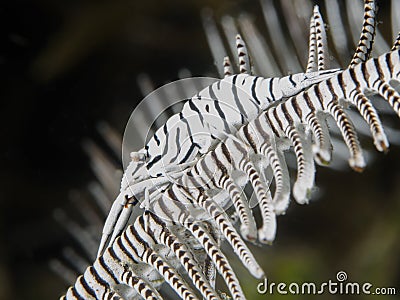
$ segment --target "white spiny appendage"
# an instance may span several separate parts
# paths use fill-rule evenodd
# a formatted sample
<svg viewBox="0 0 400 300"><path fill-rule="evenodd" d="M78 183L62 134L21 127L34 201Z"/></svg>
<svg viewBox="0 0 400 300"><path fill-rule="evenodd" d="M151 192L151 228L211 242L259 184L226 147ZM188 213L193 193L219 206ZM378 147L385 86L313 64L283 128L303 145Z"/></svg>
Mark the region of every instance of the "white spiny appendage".
<svg viewBox="0 0 400 300"><path fill-rule="evenodd" d="M319 8L320 7L316 6L315 5L313 14L315 23L316 39L316 43L317 63L316 61L317 67L317 71L321 71L326 69L328 65L327 65L329 61L328 58L328 53L327 40L325 28L325 24L320 13Z"/></svg>
<svg viewBox="0 0 400 300"><path fill-rule="evenodd" d="M236 43L238 59L239 67L239 72L242 74L247 74L247 73L251 74L251 70L250 57L249 57L246 45L240 34L236 34Z"/></svg>
<svg viewBox="0 0 400 300"><path fill-rule="evenodd" d="M321 166L325 166L330 164L332 156L332 145L330 140L329 131L325 118L321 114L317 114L313 112L311 112L307 115L306 120L307 124L311 130L313 135L315 139L315 144L312 145L312 153L313 151L315 161Z"/></svg>
<svg viewBox="0 0 400 300"><path fill-rule="evenodd" d="M310 19L310 23L309 42L309 46L308 61L306 69L306 73L310 72L315 70L316 60L315 62L316 56L316 31L315 18L315 14L313 14Z"/></svg>
<svg viewBox="0 0 400 300"><path fill-rule="evenodd" d="M231 198L239 218L240 224L240 230L242 235L246 240L251 241L255 241L257 237L257 233L256 223L251 210L249 207L247 199L243 199L242 194L245 198L245 195L242 191L237 185L234 180L231 176L227 174L222 174L221 179L216 182L218 188L220 188L228 192L230 198Z"/></svg>
<svg viewBox="0 0 400 300"><path fill-rule="evenodd" d="M264 273L245 243L237 232L233 225L226 214L214 199L207 196L197 184L198 183L192 180L192 186L186 188L176 184L173 184L165 193L166 197L174 201L183 202L185 201L184 196L197 204L196 205L206 211L209 216L214 219L217 227L231 245L234 251L240 258L245 266L247 267L251 274L257 278L261 278L264 274ZM190 193L187 191L190 190ZM193 178L189 178L189 180Z"/></svg>
<svg viewBox="0 0 400 300"><path fill-rule="evenodd" d="M196 287L202 294L205 299L219 299L219 297L210 285L192 256L188 247L180 241L178 237L168 230L165 223L163 222L151 213L147 211L141 217L137 218L134 224L135 228L138 228L138 233L148 241L150 246L154 248L158 245L164 245L170 249L175 255Z"/></svg>
<svg viewBox="0 0 400 300"><path fill-rule="evenodd" d="M155 204L153 209L158 215L162 215L163 218L177 220L177 223L191 232L194 237L201 245L208 256L212 261L218 271L224 280L230 291L233 296L238 299L245 298L238 280L229 262L221 250L217 242L212 235L211 229L219 230L215 225L211 225L210 231L204 227L206 223L197 221L188 213L188 209L180 202L175 200L171 201L166 197L162 197ZM175 194L170 191L167 194L174 199Z"/></svg>
<svg viewBox="0 0 400 300"><path fill-rule="evenodd" d="M354 44L359 45L362 43L360 39L361 34L359 30L354 30L354 28L357 28L359 23L361 19L365 19L373 15L370 13L366 14L367 10L366 7L370 1L364 0L364 8L361 2L345 2L345 11L347 15L347 20L349 23L349 27L351 34L352 39ZM389 45L383 37L377 25L377 20L375 20L375 35L373 43L374 49L373 48L374 55L380 54L386 52L390 49ZM373 4L377 9L377 3L380 2L375 0ZM396 0L391 1L396 3ZM370 25L373 24L371 21ZM394 8L393 3L392 6Z"/></svg>
<svg viewBox="0 0 400 300"><path fill-rule="evenodd" d="M326 36L325 25L321 15L319 11L318 5L314 6L313 14L310 20L309 46L308 62L306 69L306 73L313 71L321 71L326 69L328 60L327 57L328 56L327 49L327 40Z"/></svg>
<svg viewBox="0 0 400 300"><path fill-rule="evenodd" d="M106 250L85 273L85 280L83 281L79 278L74 288L70 288L66 299L81 299L79 298L70 298L76 293L85 297L94 293L95 297L87 299L100 299L106 293L117 294L111 290L121 284L127 285L133 288L146 299L162 299L154 288L152 282L157 281L151 273L151 269L139 266L144 263L156 268L165 279L183 299L195 299L190 289L175 272L176 260L178 260L195 286L203 295L207 299L220 299L214 290L207 282L202 272L191 254L191 250L170 230L167 224L151 212L147 211L142 215L138 217L133 225L129 226L121 237L117 238L112 247ZM200 224L196 225L193 219L182 210L181 219L183 216L182 226L186 226L199 241L224 279L234 299L243 299L244 295L236 276L225 257L210 235ZM235 229L231 225L228 231L228 239L232 236L236 247L249 265L249 269L256 271L259 266L252 267L253 264L257 264L251 254L243 253L247 248L236 241L239 235L230 232ZM141 275L135 275L134 269L137 269L136 273ZM254 273L259 277L263 274ZM169 253L176 254L172 257ZM93 290L100 285L97 290Z"/></svg>
<svg viewBox="0 0 400 300"><path fill-rule="evenodd" d="M315 168L311 148L311 143L306 135L303 139L304 133L302 136L296 128L288 124L285 134L291 142L297 161L297 178L295 183L293 187L293 195L296 201L300 204L307 204L311 194L311 190L314 185L314 178Z"/></svg>
<svg viewBox="0 0 400 300"><path fill-rule="evenodd" d="M198 265L196 261L192 258L190 250L185 244L179 241L177 236L176 236L171 232L167 229L165 229L165 223L158 218L152 213L148 212L150 220L151 228L153 235L157 242L162 243L167 245L174 251L176 256L180 259L182 264L184 265L187 272L190 276L194 277L194 283L200 286L196 288L201 291L204 290L203 297L210 298L214 297L214 291L208 284L205 280L205 276ZM227 278L226 283L235 299L239 299L244 296L240 286L236 278L233 283L234 284L230 284L230 279ZM218 263L217 259L211 257L211 261L217 265ZM195 223L192 220L191 224ZM202 283L203 287L199 284Z"/></svg>
<svg viewBox="0 0 400 300"><path fill-rule="evenodd" d="M256 152L264 156L268 161L268 165L270 165L272 169L275 180L275 193L273 198L273 202L275 207L275 212L277 215L281 214L285 212L289 204L290 196L290 179L288 169L283 153L277 150L276 142L275 141L274 136L269 126L261 129L261 124L257 118L256 126L258 124L258 129L263 131L263 136L267 137L265 141L260 141L257 145L258 147Z"/></svg>
<svg viewBox="0 0 400 300"><path fill-rule="evenodd" d="M333 98L333 101L329 102L326 106L327 112L332 116L341 132L344 140L349 150L350 154L349 163L350 167L359 172L363 171L365 164L364 158L360 144L354 126L350 120L346 113L341 106L337 102L339 98L335 95Z"/></svg>
<svg viewBox="0 0 400 300"><path fill-rule="evenodd" d="M247 177L253 188L259 204L263 221L263 225L259 230L259 240L264 243L268 243L272 242L275 236L275 232L276 224L274 211L272 207L272 202L266 189L261 181L261 176L260 174L251 160L249 155L251 147L255 143L247 126L245 126L241 132L240 130L240 135L244 136L238 142L238 139L228 139L214 150L215 156L221 158L219 161L226 164L231 164L233 168L230 169L242 171ZM245 143L244 140L250 141L250 145ZM269 186L266 182L265 186Z"/></svg>
<svg viewBox="0 0 400 300"><path fill-rule="evenodd" d="M350 68L362 62L364 62L369 58L372 48L376 31L376 18L377 6L375 0L364 0L364 19L363 24L362 31L357 48L352 59L350 63Z"/></svg>

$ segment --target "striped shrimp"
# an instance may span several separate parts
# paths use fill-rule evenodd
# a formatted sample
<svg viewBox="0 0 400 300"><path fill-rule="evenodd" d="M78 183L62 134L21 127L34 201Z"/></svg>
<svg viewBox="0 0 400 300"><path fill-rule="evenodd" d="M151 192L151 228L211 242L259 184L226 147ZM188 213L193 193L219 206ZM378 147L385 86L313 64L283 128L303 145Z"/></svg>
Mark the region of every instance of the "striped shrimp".
<svg viewBox="0 0 400 300"><path fill-rule="evenodd" d="M113 205L105 224L98 254L118 236L127 224L131 214L132 204L136 204L139 199L145 198L145 194L162 189L181 175L183 170L189 166L194 164L200 155L207 153L226 134L230 134L243 125L254 119L261 111L265 111L272 103L295 95L307 88L338 73L339 69L325 70L326 64L326 35L323 20L317 5L315 6L310 25L309 58L307 65L306 72L287 76L280 78L265 78L249 75L248 72L251 68L246 46L240 35L236 35L236 43L240 74L233 75L229 59L225 58L224 64L225 78L214 83L199 92L185 103L181 112L169 118L163 126L157 130L144 148L131 154L132 159L125 172L122 180L120 193ZM373 0L365 0L363 29L358 46L350 65L354 65L366 59L370 53L374 36L376 7ZM253 233L248 233L244 235L250 239L254 238ZM321 160L327 155L321 151ZM281 197L289 197L280 192Z"/></svg>
<svg viewBox="0 0 400 300"><path fill-rule="evenodd" d="M218 134L231 132L254 118L272 103L294 95L315 84L336 74L339 69L295 74L279 78L265 78L244 74L239 74L228 76L205 88L185 103L181 112L171 117L154 135L143 149L131 154L132 160L124 174L121 185L121 191L114 203L106 222L99 251L100 254L108 243L113 241L126 225L130 215L131 204L144 197L145 190L151 193L155 188L159 189L168 184L175 178L180 176L181 170L195 163L197 157L208 152L210 148L218 142L220 138Z"/></svg>

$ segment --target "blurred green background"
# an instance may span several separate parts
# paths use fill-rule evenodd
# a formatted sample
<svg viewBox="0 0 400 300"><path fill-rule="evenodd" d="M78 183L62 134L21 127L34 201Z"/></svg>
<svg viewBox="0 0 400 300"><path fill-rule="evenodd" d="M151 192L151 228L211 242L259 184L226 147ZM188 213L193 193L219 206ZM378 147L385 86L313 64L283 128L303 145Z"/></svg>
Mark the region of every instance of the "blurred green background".
<svg viewBox="0 0 400 300"><path fill-rule="evenodd" d="M104 119L122 133L126 122L136 103L142 99L136 84L136 75L147 72L158 85L177 79L178 70L184 67L190 69L194 75L216 74L201 23L200 12L203 7L211 7L218 18L226 13L236 17L242 12L253 13L263 32L263 21L258 1L202 1L198 0L144 1L45 0L21 1L3 1L0 5L0 66L1 132L0 247L0 299L56 299L66 290L65 284L48 269L48 260L57 255L62 247L72 243L71 237L51 218L54 208L65 207L71 191L84 189L93 176L80 144L84 138L99 139L95 124ZM376 160L361 174L317 168L317 184L321 189L321 197L304 208L293 203L285 216L279 218L277 239L272 247L252 248L264 268L271 282L321 282L334 279L338 270L346 271L351 281L370 282L377 286L396 287L400 294L400 220L400 148L393 147L387 155L377 154ZM258 283L239 264L234 263L249 299L312 299L312 296L293 296L257 295L256 288ZM325 295L319 299L365 299L361 296ZM390 8L383 0L379 19L384 21ZM395 297L381 297L369 296L368 299L400 299ZM370 140L362 140L363 146L373 148Z"/></svg>

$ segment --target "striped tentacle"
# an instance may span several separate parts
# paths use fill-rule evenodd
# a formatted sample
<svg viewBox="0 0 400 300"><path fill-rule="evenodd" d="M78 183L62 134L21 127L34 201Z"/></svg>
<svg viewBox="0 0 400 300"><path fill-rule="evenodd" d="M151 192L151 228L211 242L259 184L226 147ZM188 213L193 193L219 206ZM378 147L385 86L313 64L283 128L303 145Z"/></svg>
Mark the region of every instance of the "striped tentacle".
<svg viewBox="0 0 400 300"><path fill-rule="evenodd" d="M157 200L153 208L158 214L170 220L174 220L184 228L186 228L199 243L213 263L224 280L229 289L232 296L236 299L244 299L245 297L235 273L229 263L229 261L224 255L209 229L205 229L205 225L209 222L201 222L197 221L189 214L189 210L182 203L177 201L175 193L170 190L168 194L170 199L171 198L175 200L171 201L165 197ZM213 229L220 230L215 224L210 225Z"/></svg>
<svg viewBox="0 0 400 300"><path fill-rule="evenodd" d="M139 277L130 269L122 265L120 260L112 249L108 248L103 255L96 259L93 265L88 267L83 275L79 277L74 286L69 289L64 299L124 299L115 291L121 283L134 289L136 293L149 300L162 299L158 292L154 289L150 283Z"/></svg>
<svg viewBox="0 0 400 300"><path fill-rule="evenodd" d="M172 266L168 263L158 254L150 246L140 235L134 226L130 224L121 236L116 239L112 249L117 253L125 256L121 261L128 262L126 263L134 264L138 262L142 262L151 266L160 273L160 274L182 299L197 299L197 297L193 291Z"/></svg>
<svg viewBox="0 0 400 300"><path fill-rule="evenodd" d="M204 174L210 178L214 176L209 170L221 170L225 175L228 171L235 170L239 170L245 173L251 183L260 206L263 222L262 228L258 229L259 240L264 243L268 243L272 242L275 236L276 228L276 220L271 197L264 187L264 183L260 180L261 176L253 163L249 154L251 150L256 151L255 144L245 125L244 130L241 137L238 138L233 135L227 134L228 138L226 141L229 145L222 142L207 156L204 157L200 162L201 167L205 170Z"/></svg>
<svg viewBox="0 0 400 300"><path fill-rule="evenodd" d="M182 180L182 185L188 187L198 187L205 186L209 189L211 183L213 187L221 187L221 179L233 170L239 170L245 173L252 185L257 198L260 204L260 208L263 220L263 226L259 230L259 240L265 243L271 243L275 237L276 227L276 223L274 210L271 197L264 187L260 174L251 160L249 153L252 148L256 152L255 144L251 135L245 126L240 138L227 134L228 138L226 141L230 145L225 145L225 141L220 143L216 148L203 158L194 166L192 170L183 175ZM247 213L241 217L252 216L248 208ZM245 227L244 234L247 234L249 228ZM240 218L241 216L240 209L237 209ZM231 199L235 202L234 198Z"/></svg>
<svg viewBox="0 0 400 300"><path fill-rule="evenodd" d="M361 34L358 45L355 52L353 57L350 63L350 67L353 67L358 64L366 61L369 57L372 50L372 46L373 44L376 31L376 15L378 7L375 0L364 0L364 17Z"/></svg>
<svg viewBox="0 0 400 300"><path fill-rule="evenodd" d="M147 250L144 254L143 260L150 264L158 270L163 277L182 299L190 299L194 300L198 298L190 287L186 284L181 276L175 271L173 267L168 264L158 255L151 250Z"/></svg>
<svg viewBox="0 0 400 300"><path fill-rule="evenodd" d="M185 244L179 241L179 238L170 231L166 223L149 211L145 211L144 215L138 217L135 221L134 225L137 230L140 231L141 236L148 236L150 241L152 238L157 245L164 245L174 252L199 292L200 291L205 299L220 299L214 290L207 281L202 271L199 267L197 262L193 258L189 249Z"/></svg>
<svg viewBox="0 0 400 300"><path fill-rule="evenodd" d="M229 261L220 249L219 245L215 241L211 235L203 227L201 223L197 222L190 222L185 224L192 234L199 241L206 251L208 256L212 261L228 287L229 291L234 299L244 299L245 297L241 287L238 279L235 273L229 263Z"/></svg>
<svg viewBox="0 0 400 300"><path fill-rule="evenodd" d="M381 122L378 114L376 110L369 99L365 96L359 88L353 90L351 97L354 99L354 104L355 104L360 114L368 124L370 128L375 145L378 151L386 152L389 145L388 141Z"/></svg>
<svg viewBox="0 0 400 300"><path fill-rule="evenodd" d="M86 299L89 300L104 299L123 300L123 298L119 296L115 293L110 291L103 286L99 284L95 287L100 286L98 293L101 295L97 298L96 294L93 290L84 279L83 275L80 275L77 279L75 285L69 288L66 294L59 299L62 300L82 300Z"/></svg>
<svg viewBox="0 0 400 300"><path fill-rule="evenodd" d="M290 180L286 162L281 149L278 149L276 143L275 136L269 124L267 123L265 118L258 117L254 121L242 127L239 131L239 136L242 141L247 144L247 147L251 148L255 153L260 155L268 160L267 164L263 163L262 159L258 165L262 173L266 166L271 166L275 180L275 191L273 199L273 203L275 208L275 213L278 214L284 213L289 203L290 191ZM276 225L275 225L273 221L270 234L272 234ZM236 139L240 145L240 140ZM269 192L267 193L263 192L268 196Z"/></svg>
<svg viewBox="0 0 400 300"><path fill-rule="evenodd" d="M159 279L162 278L171 286L182 299L197 299L196 295L179 274L176 272L174 267L169 264L156 252L155 252L145 240L146 236L142 237L133 225L129 225L120 237L116 238L111 247L107 248L104 252L98 259L100 262L104 260L104 256L110 255L116 263L121 264L119 263L125 264L133 269L137 269L137 273L147 277L151 282L150 286L157 286L156 282L160 282ZM149 287L144 292L150 295L152 288ZM155 274L156 271L160 274Z"/></svg>
<svg viewBox="0 0 400 300"><path fill-rule="evenodd" d="M320 165L327 165L330 163L332 155L332 145L330 141L329 132L328 126L327 126L325 118L318 118L315 112L310 112L305 119L312 132L312 133L315 138L315 142L312 146L315 161Z"/></svg>
<svg viewBox="0 0 400 300"><path fill-rule="evenodd" d="M264 183L260 180L261 176L254 164L251 160L249 154L251 147L255 153L256 149L254 141L248 130L248 126L244 126L241 139L230 139L226 140L226 145L227 149L224 149L224 144L223 144L215 149L215 155L221 157L223 161L224 156L227 158L225 163L230 163L235 168L245 173L253 188L257 199L259 203L263 222L262 226L258 231L259 240L264 243L270 243L274 240L276 231L276 219L271 197L268 191L264 187ZM246 146L245 140L248 144Z"/></svg>
<svg viewBox="0 0 400 300"><path fill-rule="evenodd" d="M309 46L308 61L306 69L306 73L310 72L314 70L315 70L315 62L316 54L315 56L316 50L316 33L315 18L315 14L313 14L310 19L310 25L309 42Z"/></svg>
<svg viewBox="0 0 400 300"><path fill-rule="evenodd" d="M93 267L88 268L84 275L87 282L90 282L91 276L96 282L96 287L100 286L106 283L109 283L112 289L117 289L120 284L124 284L132 288L145 299L163 299L158 292L147 279L137 276L135 272L121 261L115 252L110 248L108 248L101 257L100 257L94 262ZM103 299L100 296L99 299Z"/></svg>
<svg viewBox="0 0 400 300"><path fill-rule="evenodd" d="M250 57L249 57L246 45L240 34L236 34L236 42L237 52L239 64L239 72L242 74L252 73L251 72Z"/></svg>
<svg viewBox="0 0 400 300"><path fill-rule="evenodd" d="M218 158L217 156L213 156L213 162L216 164L214 169L203 160L200 161L200 166L195 168L191 171L187 172L187 176L196 176L196 181L203 186L211 183L214 188L222 189L227 192L232 202L239 217L241 234L247 241L254 241L256 238L256 226L254 218L248 204L243 200L241 191L223 164Z"/></svg>
<svg viewBox="0 0 400 300"><path fill-rule="evenodd" d="M245 137L247 142L253 146L254 152L259 153L267 157L274 173L275 183L275 191L272 210L276 214L281 214L285 212L289 204L290 186L290 179L282 150L286 149L283 142L283 144L278 140L282 146L277 148L274 134L270 127L268 113L266 112L252 122L245 126L240 130L241 136ZM293 193L296 200L300 203L304 203L307 201L314 182L314 175L315 171L311 148L311 142L303 137L304 135L292 126L287 126L285 132L292 144L297 158L298 170L298 174ZM269 112L274 115L274 108L270 108ZM276 226L273 222L269 230ZM283 115L288 117L289 112ZM280 126L284 126L281 121ZM290 117L289 121L293 121Z"/></svg>
<svg viewBox="0 0 400 300"><path fill-rule="evenodd" d="M250 241L254 241L257 237L256 232L256 224L251 210L248 204L241 198L242 193L229 173L232 168L230 165L226 166L216 155L213 155L211 160L206 161L203 159L184 175L182 179L182 185L187 186L195 183L197 188L206 186L209 190L212 187L227 191L241 222L240 227L241 233L244 238ZM226 146L222 143L221 143L224 153L224 158L231 162L230 156L226 151ZM189 183L188 177L192 177Z"/></svg>
<svg viewBox="0 0 400 300"><path fill-rule="evenodd" d="M341 132L345 142L350 152L349 164L355 171L359 172L363 171L365 165L365 161L363 156L362 151L354 126L342 107L338 104L338 99L334 94L331 100L327 105L326 109L334 119L339 128Z"/></svg>
<svg viewBox="0 0 400 300"><path fill-rule="evenodd" d="M362 167L364 166L357 140L353 127L343 111L337 103L337 97L332 90L325 92L324 96L328 97L326 103L319 99L320 93L319 89L321 84L318 84L308 90L272 108L266 112L266 117L271 125L277 136L289 137L288 135L292 133L290 138L294 146L298 145L298 164L306 162L310 171L312 167L309 160L300 159L300 155L304 155L305 151L301 151L304 145L309 145L300 140L291 132L290 127L296 127L296 124L306 123L305 117L311 112L323 111L327 113L332 114L338 125L348 146L351 151L351 160L360 164L358 165L351 164L355 167ZM303 188L298 183L300 194L294 194L295 198L301 203L306 199L307 190ZM303 178L308 182L314 178L306 179L303 174L297 178ZM329 81L329 80L322 82L322 85ZM310 172L304 173L310 175ZM298 109L290 110L297 107ZM311 151L307 151L309 154Z"/></svg>
<svg viewBox="0 0 400 300"><path fill-rule="evenodd" d="M393 79L398 80L398 57L399 49L385 54L377 58L369 60L368 62L349 69L343 76L340 80L346 80L347 84L346 94L345 98L356 106L360 113L369 125L374 141L374 143L378 151L386 151L389 146L389 144L377 112L367 97L364 93L373 91L376 92L386 100L397 114L399 117L399 93L388 83Z"/></svg>
<svg viewBox="0 0 400 300"><path fill-rule="evenodd" d="M319 10L318 5L314 6L313 15L311 16L310 23L309 46L308 62L306 69L306 74L312 71L319 70L317 71L325 70L327 62L326 56L327 48L326 46L327 42L325 29L325 25Z"/></svg>
<svg viewBox="0 0 400 300"><path fill-rule="evenodd" d="M253 276L260 279L264 274L264 273L251 252L236 230L226 214L213 199L207 196L201 188L191 188L190 191L184 187L174 184L170 189L173 194L173 200L178 200L185 198L189 199L194 202L208 213L215 221L220 231L231 245L234 251ZM195 182L192 186L196 186ZM169 197L172 195L169 192Z"/></svg>
<svg viewBox="0 0 400 300"><path fill-rule="evenodd" d="M349 162L352 167L356 170L361 170L365 165L357 137L355 132L353 126L342 108L339 104L339 99L343 99L359 107L361 113L367 121L370 120L372 133L376 138L375 142L378 150L382 150L386 149L388 145L375 111L370 109L368 102L363 101L366 91L379 93L392 107L395 112L399 115L399 95L389 84L390 80L398 80L399 74L399 50L387 53L375 59L371 59L352 68L347 69L338 75L333 77L314 86L308 90L288 100L300 108L297 114L293 114L296 118L296 122L309 112L313 112L321 111L332 115L341 131L345 141L350 151L351 155ZM282 123L283 114L279 114L279 118L272 119L274 117L269 111L268 116L271 120L271 124L275 124ZM378 130L375 134L373 130Z"/></svg>
<svg viewBox="0 0 400 300"><path fill-rule="evenodd" d="M282 152L275 149L275 142L270 143L268 142L260 142L257 151L262 155L266 157L272 169L275 180L275 191L273 199L276 214L281 214L285 212L289 204L290 196L290 179L288 170L286 162ZM262 130L260 125L258 128ZM260 120L257 119L256 122ZM263 130L263 131L265 135L265 131Z"/></svg>
<svg viewBox="0 0 400 300"><path fill-rule="evenodd" d="M297 178L295 183L293 187L293 194L296 200L300 204L307 203L310 197L312 187L314 186L314 180L315 168L313 158L312 156L311 143L303 138L303 137L296 128L292 126L288 126L285 131L286 136L288 137L292 144L297 161Z"/></svg>
<svg viewBox="0 0 400 300"><path fill-rule="evenodd" d="M326 69L327 67L328 61L327 57L328 55L326 31L325 30L325 24L324 22L318 6L313 7L315 8L313 13L315 17L316 37L317 43L316 41L317 63L317 71L321 71Z"/></svg>
<svg viewBox="0 0 400 300"><path fill-rule="evenodd" d="M75 285L69 288L66 294L59 299L62 300L73 300L92 299L96 299L95 296L91 296L91 294L85 290L86 283L82 282L83 278L83 275L80 275L77 279Z"/></svg>
<svg viewBox="0 0 400 300"><path fill-rule="evenodd" d="M96 270L90 265L85 272L85 274L78 277L74 286L69 288L65 296L61 297L60 300L70 300L75 299L79 300L84 299L116 299L120 300L124 299L115 292L110 290L109 282L104 279L98 275Z"/></svg>
<svg viewBox="0 0 400 300"><path fill-rule="evenodd" d="M297 178L294 185L293 192L294 197L298 203L306 203L314 181L314 175L315 169L312 157L310 160L310 155L312 155L311 147L309 141L301 137L298 132L297 126L300 122L296 119L298 111L292 109L297 105L290 105L290 101L286 101L266 111L265 114L266 122L269 123L276 136L282 138L287 137L294 148L296 156L298 169Z"/></svg>
<svg viewBox="0 0 400 300"><path fill-rule="evenodd" d="M400 116L400 98L399 94L396 90L383 80L380 78L374 82L373 86L379 94L381 96L386 99L397 115Z"/></svg>
<svg viewBox="0 0 400 300"><path fill-rule="evenodd" d="M247 240L253 242L255 241L257 237L256 224L251 210L248 204L243 201L242 192L233 179L233 178L226 173L221 178L217 183L217 187L223 189L228 192L229 196L233 203L238 214L240 222L240 228L242 236Z"/></svg>

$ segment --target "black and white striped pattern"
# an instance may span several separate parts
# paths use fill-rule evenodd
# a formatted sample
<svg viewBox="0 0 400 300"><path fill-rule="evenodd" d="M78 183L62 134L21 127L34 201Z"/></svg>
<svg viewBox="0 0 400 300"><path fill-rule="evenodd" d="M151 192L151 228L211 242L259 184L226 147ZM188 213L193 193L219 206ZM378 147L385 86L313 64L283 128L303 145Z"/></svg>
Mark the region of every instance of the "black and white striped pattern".
<svg viewBox="0 0 400 300"><path fill-rule="evenodd" d="M243 237L252 237L254 222L252 214L243 207L247 205L240 197L240 190L234 181L244 183L233 172L241 171L252 185L259 202L264 223L259 232L259 241L268 242L273 240L275 233L275 213L284 213L289 203L288 185L283 186L283 182L290 182L283 157L283 151L288 149L288 145L292 146L296 155L298 173L293 189L293 195L297 202L303 204L309 200L311 190L314 184L314 159L319 163L329 163L330 158L329 147L329 137L322 128L322 124L315 115L331 116L335 121L350 152L349 164L355 171L363 171L365 163L355 129L339 101L341 99L355 106L368 124L378 151L386 151L389 145L377 113L365 93L375 92L386 100L400 118L400 94L388 83L392 80L399 80L400 64L399 49L348 69L269 109L241 128L236 135L229 136L213 150L203 157L178 180L165 194L172 193L180 187L190 191L180 199L176 192L173 198L185 203L185 197L189 195L200 203L200 199L205 196L205 192L214 189L224 189L234 203L241 222ZM269 183L261 181L264 166L272 166L277 189L272 200L269 196L267 190ZM254 155L262 155L266 162L261 162L258 156L255 160Z"/></svg>
<svg viewBox="0 0 400 300"><path fill-rule="evenodd" d="M315 6L310 22L309 50L309 56L308 63L306 68L306 72L310 72L314 70L323 70L326 68L327 60L326 54L327 50L327 41L325 29L325 25L319 10L319 6ZM314 65L318 62L317 66Z"/></svg>
<svg viewBox="0 0 400 300"><path fill-rule="evenodd" d="M208 126L213 125L216 132L220 131L231 132L234 127L245 124L263 110L271 103L296 94L308 87L335 74L339 70L329 70L327 71L295 74L280 78L265 78L241 74L230 76L211 85L187 101L180 113L170 118L155 134L145 147L146 168L151 177L158 177L166 173L164 166L184 164L192 160L199 153L206 153L215 139L210 133L209 136L197 135L201 133L206 133L210 131ZM179 143L189 137L191 142L186 144Z"/></svg>
<svg viewBox="0 0 400 300"><path fill-rule="evenodd" d="M182 170L195 163L200 155L206 153L226 134L233 133L238 128L252 120L272 103L294 95L314 84L337 74L339 69L305 73L291 75L280 78L265 78L243 74L238 74L227 77L209 86L187 101L179 114L174 115L155 133L153 137L143 149L133 154L132 161L124 174L121 185L121 193L114 204L105 225L104 234L100 247L100 254L106 245L113 241L125 226L130 215L130 204L138 201L126 199L143 199L145 189L150 193L155 190L169 184L172 178L180 176Z"/></svg>
<svg viewBox="0 0 400 300"><path fill-rule="evenodd" d="M365 61L368 59L371 53L376 31L376 18L377 6L375 0L364 0L364 16L363 27L357 48L351 61L349 66L355 66L355 65Z"/></svg>
<svg viewBox="0 0 400 300"><path fill-rule="evenodd" d="M324 22L317 6L315 6L310 25L310 34L309 57L306 73L295 74L283 77L271 78L264 78L245 74L251 69L250 60L245 43L240 35L236 35L236 45L240 74L226 77L204 89L185 103L181 112L171 117L154 135L143 149L132 153L132 161L124 174L121 185L121 193L115 202L105 224L102 240L99 249L99 254L116 238L127 224L131 211L132 203L136 203L138 199L143 199L145 189L150 192L155 188L162 188L169 184L171 180L180 176L181 171L194 164L200 155L206 153L222 138L221 132L232 133L239 127L247 123L272 103L297 94L303 90L339 72L338 70L331 70L323 71L327 63L326 35ZM376 6L374 1L367 0L364 6L364 20L361 37L351 65L364 61L368 57L373 41L375 29L375 18ZM224 72L227 76L232 72L230 63L227 57L224 62ZM327 155L325 151L320 151L319 155ZM304 176L302 171L299 176Z"/></svg>
<svg viewBox="0 0 400 300"><path fill-rule="evenodd" d="M68 290L65 299L125 299L132 296L132 291L127 289L121 289L121 284L131 288L145 299L161 299L160 295L154 287L160 285L160 274L182 299L198 299L197 295L175 269L180 264L185 270L194 285L205 299L220 299L205 277L197 262L185 244L167 228L167 224L150 212L146 212L141 217L137 218L135 223L127 228L122 235L115 240L113 246L109 248L94 262L93 266L88 267L83 276L79 277L75 285ZM242 294L240 286L233 283L238 293ZM192 231L200 231L195 226ZM159 275L154 273L154 269L158 271ZM172 262L176 267L171 266Z"/></svg>
<svg viewBox="0 0 400 300"><path fill-rule="evenodd" d="M361 171L365 165L357 134L342 105L342 101L354 104L370 127L376 148L385 152L389 145L378 115L365 93L373 91L385 99L400 117L400 97L390 84L391 80L399 80L400 67L398 41L391 52L365 62L366 54L344 71L332 70L316 73L303 73L280 78L266 79L245 74L229 76L205 89L186 103L181 113L172 117L156 134L144 150L132 155L133 163L127 171L122 191L114 205L128 208L111 210L111 223L106 224L106 230L97 259L68 291L65 299L130 299L140 295L146 299L158 299L162 297L156 289L162 277L182 299L196 299L200 295L206 299L220 299L210 280L215 269L221 275L234 299L245 299L237 277L219 247L218 241L211 232L216 231L226 239L242 262L253 276L261 278L264 273L224 210L232 203L240 222L241 236L252 242L270 243L274 240L276 231L276 216L285 212L288 207L291 187L284 152L293 147L297 160L297 176L292 193L297 202L302 204L308 201L314 184L315 162L324 165L330 162L332 150L326 120L329 115L334 119L350 152L349 165L357 171ZM247 182L251 183L260 207L262 224L258 230L250 207L241 190ZM130 208L140 197L144 197L145 213L121 233L130 215ZM179 145L181 134L194 137L198 127L210 134L206 139L192 138L188 145ZM168 165L184 165L183 171L156 168L163 159L169 159ZM185 150L181 153L176 152L166 153L161 144L173 145L172 140ZM270 181L265 176L265 168L272 168L275 191L272 196L269 190ZM204 126L213 122L206 116L210 111L221 118L214 129ZM324 69L322 54L310 69ZM209 258L202 264L193 249L197 249ZM249 70L249 64L244 60L239 65L243 74ZM189 235L196 247L188 247L189 242L182 239ZM179 130L172 133L170 125L177 121ZM162 155L150 152L158 147L163 150ZM172 184L165 175L176 175ZM230 62L226 60L226 73L230 72ZM178 269L184 269L185 279L179 274ZM361 48L360 52L369 52L369 47ZM153 188L154 180L161 191ZM282 99L272 107L268 104ZM248 92L240 96L242 89ZM228 98L228 104L220 100ZM229 115L229 123L223 120ZM149 176L141 170L150 171ZM226 83L228 88L221 88Z"/></svg>

